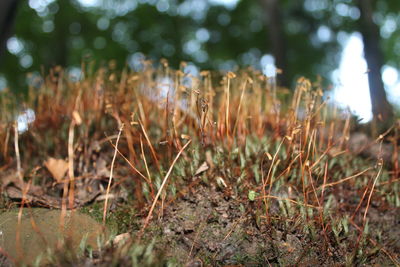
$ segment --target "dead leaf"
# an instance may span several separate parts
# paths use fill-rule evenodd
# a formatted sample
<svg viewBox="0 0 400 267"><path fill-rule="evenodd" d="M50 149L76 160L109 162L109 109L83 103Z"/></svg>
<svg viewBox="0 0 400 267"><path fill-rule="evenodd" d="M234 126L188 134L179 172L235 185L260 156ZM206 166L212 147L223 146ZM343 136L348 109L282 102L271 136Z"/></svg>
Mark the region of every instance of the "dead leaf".
<svg viewBox="0 0 400 267"><path fill-rule="evenodd" d="M50 157L44 164L49 171L57 182L61 182L66 173L68 169L68 162L62 159L57 159Z"/></svg>
<svg viewBox="0 0 400 267"><path fill-rule="evenodd" d="M199 175L204 172L208 170L209 168L208 164L206 163L208 162L204 162L196 171L194 175L195 176Z"/></svg>

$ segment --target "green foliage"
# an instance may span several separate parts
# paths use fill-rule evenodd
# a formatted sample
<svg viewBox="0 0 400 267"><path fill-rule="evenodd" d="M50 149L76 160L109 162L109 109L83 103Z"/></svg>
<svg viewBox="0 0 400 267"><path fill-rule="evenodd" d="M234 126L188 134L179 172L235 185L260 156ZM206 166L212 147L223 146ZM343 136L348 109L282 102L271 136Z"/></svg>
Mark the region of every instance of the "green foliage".
<svg viewBox="0 0 400 267"><path fill-rule="evenodd" d="M256 192L252 190L250 190L248 194L248 197L250 201L254 201L256 196Z"/></svg>
<svg viewBox="0 0 400 267"><path fill-rule="evenodd" d="M240 1L231 7L200 1L187 0L183 1L172 0L164 1L135 1L121 0L116 2L109 0L99 0L97 6L83 6L78 0L68 1L57 0L44 4L39 8L34 6L32 1L20 1L15 28L15 36L23 45L22 50L15 54L8 53L2 61L0 72L4 74L9 85L15 91L20 92L25 90L27 81L31 86L35 86L34 78L43 74L41 68L47 69L52 66L59 65L71 68L80 67L82 62L94 62L98 66L107 65L112 59L116 67L126 66L132 55L145 55L152 59L166 58L172 66L177 67L181 61L193 62L201 68L214 69L230 69L236 65L243 66L251 65L257 67L261 56L272 52L269 43L270 33L266 24L265 13L260 1ZM280 1L284 34L287 44L286 52L289 59L288 69L283 70L290 80L300 76L313 78L320 74L329 82L331 71L337 67L340 50L340 40L347 33L359 31L358 10L353 2L344 0L330 1L318 1L314 0L292 1ZM399 10L400 6L398 1L377 0L375 6L377 22L383 33L382 46L387 64L399 68L398 38L400 31L399 27L393 29L387 26L397 20L395 10ZM319 35L322 30L328 31L329 36L322 40ZM26 72L34 72L33 78L26 78ZM191 5L198 9L189 9Z"/></svg>

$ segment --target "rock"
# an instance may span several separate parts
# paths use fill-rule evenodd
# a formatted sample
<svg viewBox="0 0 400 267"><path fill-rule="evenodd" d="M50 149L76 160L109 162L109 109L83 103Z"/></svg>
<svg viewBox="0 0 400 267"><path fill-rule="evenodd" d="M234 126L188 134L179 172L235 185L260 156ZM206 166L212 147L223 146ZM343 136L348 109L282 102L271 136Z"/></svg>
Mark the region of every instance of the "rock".
<svg viewBox="0 0 400 267"><path fill-rule="evenodd" d="M93 250L99 249L98 244L98 240L102 235L105 240L108 236L108 231L104 227L89 216L73 211L68 211L64 219L64 231L60 226L60 219L61 211L36 208L31 209L25 208L22 213L21 221L18 224L18 210L14 210L2 213L0 216L0 247L8 254L6 255L20 264L25 264L30 265L34 263L38 256L42 255L41 265L47 263L45 255L49 250L50 252L61 245L63 240L68 242L68 247L72 249L74 253L78 253L82 241L86 240L86 246L91 246Z"/></svg>

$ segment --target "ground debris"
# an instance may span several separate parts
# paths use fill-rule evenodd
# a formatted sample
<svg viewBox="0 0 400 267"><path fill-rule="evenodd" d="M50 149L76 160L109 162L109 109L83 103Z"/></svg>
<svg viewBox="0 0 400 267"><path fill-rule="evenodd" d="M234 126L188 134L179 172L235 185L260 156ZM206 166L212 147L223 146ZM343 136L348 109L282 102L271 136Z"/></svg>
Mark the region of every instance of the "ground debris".
<svg viewBox="0 0 400 267"><path fill-rule="evenodd" d="M10 174L3 179L2 180L2 191L6 193L9 198L15 201L24 201L24 203L33 206L47 207L59 209L62 207L62 198L57 195L57 188L51 187L43 187L22 181L21 181L16 173ZM81 207L93 201L101 192L100 190L93 191L84 195L84 197L80 197L79 191L83 189L80 189L76 195L74 199L74 204L73 208Z"/></svg>

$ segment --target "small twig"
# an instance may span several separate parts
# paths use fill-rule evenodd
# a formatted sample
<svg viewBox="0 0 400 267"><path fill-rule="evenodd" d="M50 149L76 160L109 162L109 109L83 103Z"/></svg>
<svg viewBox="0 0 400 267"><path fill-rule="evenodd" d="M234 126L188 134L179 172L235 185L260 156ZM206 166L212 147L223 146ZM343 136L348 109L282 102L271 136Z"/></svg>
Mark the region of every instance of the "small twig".
<svg viewBox="0 0 400 267"><path fill-rule="evenodd" d="M108 185L107 187L105 201L103 215L103 224L105 224L106 218L107 209L109 193L113 176L113 172L115 160L117 155L117 149L119 141L122 131L124 127L124 124L121 124L116 142L115 148L114 155L112 160L110 173Z"/></svg>
<svg viewBox="0 0 400 267"><path fill-rule="evenodd" d="M166 175L163 180L163 182L160 187L153 201L153 203L148 214L146 218L143 226L140 232L139 233L139 239L140 239L142 235L150 220L152 213L165 185L169 177L172 172L174 166L178 159L182 153L191 142L191 140L189 140L182 148L177 155L171 165Z"/></svg>

